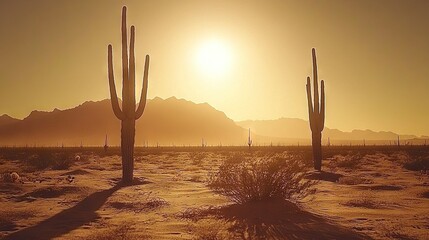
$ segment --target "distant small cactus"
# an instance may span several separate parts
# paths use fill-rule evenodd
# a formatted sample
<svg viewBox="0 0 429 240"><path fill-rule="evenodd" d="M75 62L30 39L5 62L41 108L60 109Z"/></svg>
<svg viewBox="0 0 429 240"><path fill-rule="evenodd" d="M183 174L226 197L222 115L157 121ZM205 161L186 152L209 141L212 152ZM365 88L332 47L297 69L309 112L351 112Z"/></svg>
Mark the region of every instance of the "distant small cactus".
<svg viewBox="0 0 429 240"><path fill-rule="evenodd" d="M253 141L251 138L250 128L249 127L248 138L248 143L247 143L249 147L249 150L252 145Z"/></svg>
<svg viewBox="0 0 429 240"><path fill-rule="evenodd" d="M105 140L104 148L105 154L107 152L108 148L108 140L107 135L106 133Z"/></svg>

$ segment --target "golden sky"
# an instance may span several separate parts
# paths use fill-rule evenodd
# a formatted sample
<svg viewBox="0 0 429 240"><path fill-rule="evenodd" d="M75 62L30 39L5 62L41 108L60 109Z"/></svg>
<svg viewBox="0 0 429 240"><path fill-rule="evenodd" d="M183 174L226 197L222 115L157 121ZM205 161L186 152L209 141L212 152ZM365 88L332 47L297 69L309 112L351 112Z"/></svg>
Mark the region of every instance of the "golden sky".
<svg viewBox="0 0 429 240"><path fill-rule="evenodd" d="M63 109L73 107L87 100L101 100L109 97L107 74L107 44L113 44L117 86L121 86L120 51L120 34L121 6L128 5L128 24L136 27L137 86L140 86L145 53L151 55L148 98L174 96L197 102L207 102L235 120L256 119L275 119L281 117L292 117L308 119L305 85L307 76L311 74L311 47L317 48L320 78L325 80L327 109L325 126L342 130L362 129L387 130L404 133L429 135L429 77L429 1L361 0L290 1L174 0L131 1L95 0L40 0L36 1L0 0L0 113L22 118L35 109L42 110ZM209 64L214 57L218 62Z"/></svg>

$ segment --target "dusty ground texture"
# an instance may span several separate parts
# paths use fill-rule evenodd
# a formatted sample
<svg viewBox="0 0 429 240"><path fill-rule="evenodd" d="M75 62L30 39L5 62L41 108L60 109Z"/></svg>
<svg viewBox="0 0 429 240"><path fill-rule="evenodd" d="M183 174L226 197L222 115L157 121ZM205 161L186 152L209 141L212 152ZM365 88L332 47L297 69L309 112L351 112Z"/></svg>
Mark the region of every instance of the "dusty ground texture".
<svg viewBox="0 0 429 240"><path fill-rule="evenodd" d="M141 149L137 151L135 169L136 182L131 186L121 186L118 182L121 175L121 159L115 154L106 155L77 149L71 153L81 158L74 159L70 166L50 167L32 168L28 166L29 156L14 157L5 153L0 160L0 173L18 172L23 183L0 181L0 238L13 239L231 239L429 239L429 179L427 172L406 170L403 165L414 157L405 151L362 150L357 148L346 150L328 150L323 165L325 173L310 172L308 177L319 180L316 186L317 192L297 203L282 201L260 202L241 205L235 205L226 198L216 194L206 185L209 172L215 172L221 163L233 154L259 154L273 149L266 147L249 151L244 148L203 149L197 148L190 150L185 148L169 149ZM300 154L306 157L311 156L310 148L275 148L282 154Z"/></svg>

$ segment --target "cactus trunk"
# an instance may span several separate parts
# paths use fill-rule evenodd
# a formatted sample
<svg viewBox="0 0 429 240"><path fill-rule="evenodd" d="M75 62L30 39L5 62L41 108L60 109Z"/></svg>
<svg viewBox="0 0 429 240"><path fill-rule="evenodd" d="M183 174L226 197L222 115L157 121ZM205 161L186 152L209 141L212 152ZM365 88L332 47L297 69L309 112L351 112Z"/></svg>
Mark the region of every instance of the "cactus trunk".
<svg viewBox="0 0 429 240"><path fill-rule="evenodd" d="M307 77L307 85L306 85L308 105L310 127L312 132L312 141L313 155L314 169L320 171L322 164L322 149L321 144L322 132L324 128L325 116L325 103L324 80L321 81L321 89L320 104L319 101L318 76L317 72L317 68L316 53L314 47L312 50L313 66L313 70L314 100L314 104L312 100L310 77Z"/></svg>
<svg viewBox="0 0 429 240"><path fill-rule="evenodd" d="M126 7L123 7L122 12L122 56L123 78L122 101L122 109L120 108L114 81L113 66L113 61L112 46L108 45L108 64L109 82L112 108L115 115L121 122L121 143L122 165L122 181L126 184L131 184L133 180L134 160L133 155L134 151L135 131L135 121L141 117L144 111L146 103L148 80L149 57L147 54L144 69L143 83L140 102L136 111L135 86L135 58L134 53L135 31L134 26L131 26L130 46L129 53L130 55L128 59L126 12Z"/></svg>
<svg viewBox="0 0 429 240"><path fill-rule="evenodd" d="M319 171L321 170L322 158L321 138L322 136L321 132L313 132L312 135L312 145L313 153L314 169L318 170Z"/></svg>
<svg viewBox="0 0 429 240"><path fill-rule="evenodd" d="M131 183L133 179L134 160L133 156L134 152L135 130L135 119L127 119L122 121L121 134L121 143L122 165L122 178L124 182Z"/></svg>

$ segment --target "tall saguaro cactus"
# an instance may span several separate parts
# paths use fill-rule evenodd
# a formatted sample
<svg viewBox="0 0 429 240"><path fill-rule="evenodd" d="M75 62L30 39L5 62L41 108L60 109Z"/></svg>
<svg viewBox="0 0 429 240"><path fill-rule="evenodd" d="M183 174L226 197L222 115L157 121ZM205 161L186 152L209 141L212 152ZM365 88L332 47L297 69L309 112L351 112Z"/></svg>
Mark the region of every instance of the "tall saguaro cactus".
<svg viewBox="0 0 429 240"><path fill-rule="evenodd" d="M135 136L135 121L141 117L145 109L148 84L149 55L146 55L144 70L142 91L140 101L140 102L136 111L135 86L135 58L134 53L135 31L135 27L131 25L131 30L129 55L128 59L127 35L126 14L126 7L124 6L122 10L122 63L123 77L122 100L122 109L120 108L115 86L113 68L113 63L112 46L108 45L108 71L110 90L112 108L115 115L121 122L121 143L122 165L122 181L127 184L132 183L133 177L134 161L133 157Z"/></svg>
<svg viewBox="0 0 429 240"><path fill-rule="evenodd" d="M321 80L321 90L320 105L319 100L318 77L317 70L316 53L314 48L312 49L313 69L314 101L314 105L312 100L311 89L310 77L307 77L307 82L306 86L308 103L309 118L310 126L312 133L312 142L313 154L314 168L319 171L321 170L322 154L321 142L322 132L324 128L325 114L325 101L324 82L325 81Z"/></svg>

